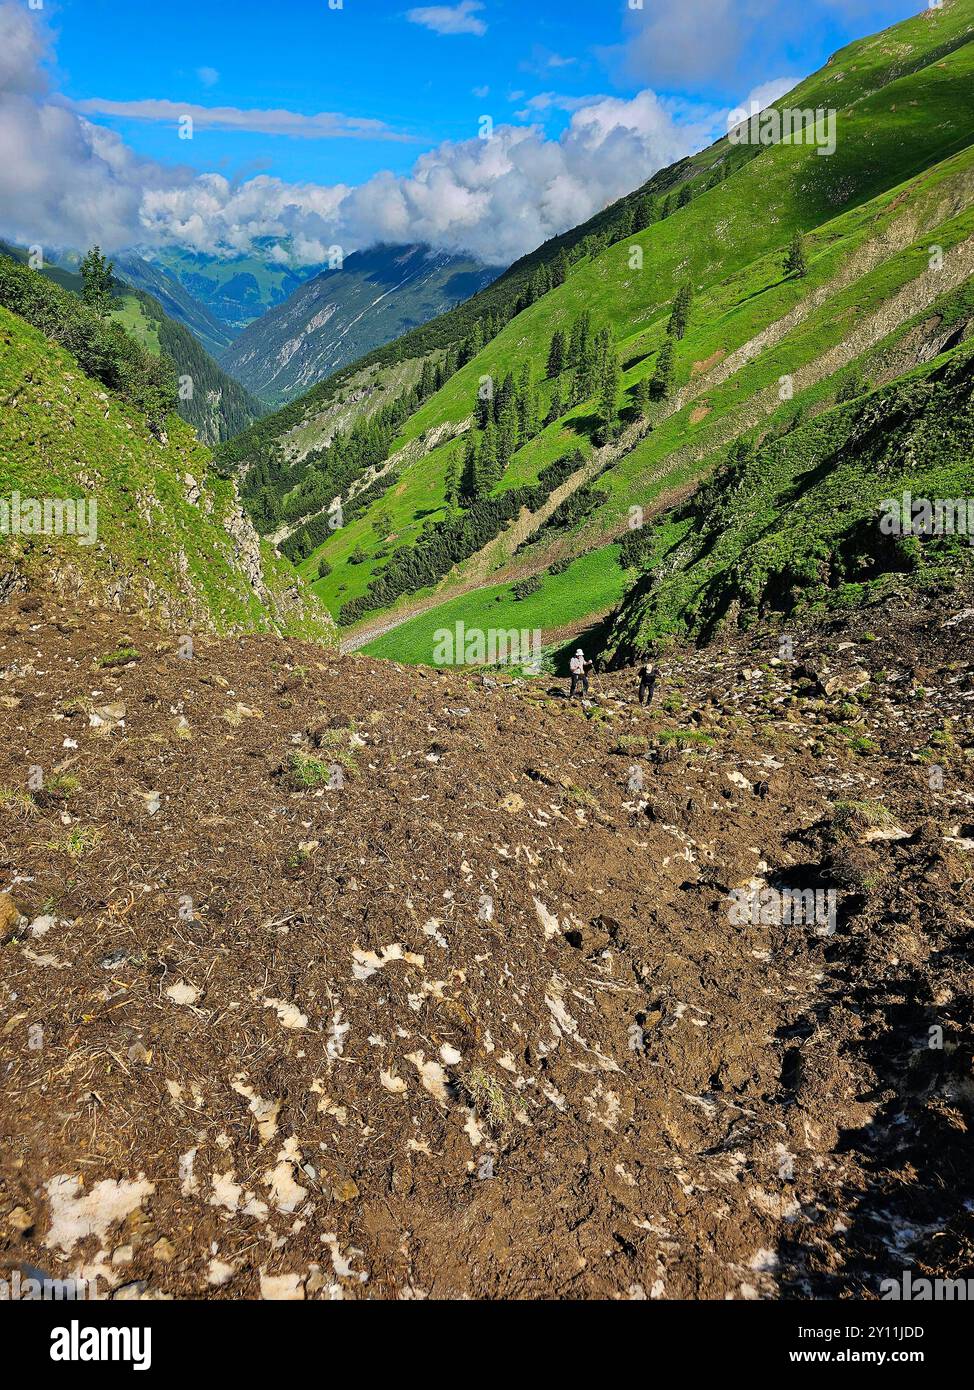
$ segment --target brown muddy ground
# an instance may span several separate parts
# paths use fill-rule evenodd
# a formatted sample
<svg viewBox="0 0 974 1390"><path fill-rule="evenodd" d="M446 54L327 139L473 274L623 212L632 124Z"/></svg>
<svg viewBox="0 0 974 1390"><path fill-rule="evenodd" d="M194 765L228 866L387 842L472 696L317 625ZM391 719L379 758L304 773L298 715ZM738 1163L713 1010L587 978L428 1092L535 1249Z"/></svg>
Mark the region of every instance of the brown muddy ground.
<svg viewBox="0 0 974 1390"><path fill-rule="evenodd" d="M627 675L597 678L590 705L570 707L539 685L493 684L464 672L430 673L266 639L199 640L188 659L175 640L94 608L23 595L0 608L0 892L0 1199L0 1261L97 1278L101 1295L246 1298L752 1298L878 1295L884 1277L974 1272L972 981L974 606L918 600L795 637L792 661L768 633L669 660L654 710L639 710ZM729 890L752 884L836 892L836 920L781 925L731 921ZM343 773L302 790L295 753Z"/></svg>

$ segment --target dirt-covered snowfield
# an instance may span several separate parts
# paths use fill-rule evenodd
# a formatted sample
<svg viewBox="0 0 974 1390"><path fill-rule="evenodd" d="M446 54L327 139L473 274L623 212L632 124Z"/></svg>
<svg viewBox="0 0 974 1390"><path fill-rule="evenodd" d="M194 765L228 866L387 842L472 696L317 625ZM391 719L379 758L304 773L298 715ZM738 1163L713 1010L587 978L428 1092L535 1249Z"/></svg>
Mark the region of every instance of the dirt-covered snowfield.
<svg viewBox="0 0 974 1390"><path fill-rule="evenodd" d="M974 606L913 599L808 633L764 634L667 658L655 708L640 710L629 674L597 677L589 705L568 707L551 683L487 682L471 673L418 671L261 638L185 645L120 615L36 595L11 599L0 620L0 1260L92 1280L102 1296L250 1298L756 1298L879 1295L882 1279L972 1268L972 889L974 885Z"/></svg>

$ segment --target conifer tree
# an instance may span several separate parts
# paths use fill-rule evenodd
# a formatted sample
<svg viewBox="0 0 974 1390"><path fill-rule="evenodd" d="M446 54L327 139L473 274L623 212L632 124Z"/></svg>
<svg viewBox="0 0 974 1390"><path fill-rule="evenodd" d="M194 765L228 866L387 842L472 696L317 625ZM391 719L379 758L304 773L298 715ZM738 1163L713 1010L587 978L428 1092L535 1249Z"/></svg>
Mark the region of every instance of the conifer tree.
<svg viewBox="0 0 974 1390"><path fill-rule="evenodd" d="M650 382L648 377L644 376L635 385L632 397L634 406L639 417L643 418L647 417L650 400Z"/></svg>
<svg viewBox="0 0 974 1390"><path fill-rule="evenodd" d="M657 210L655 202L651 195L647 193L640 199L636 209L634 228L637 232L645 229L652 225L657 216Z"/></svg>
<svg viewBox="0 0 974 1390"><path fill-rule="evenodd" d="M519 374L516 400L519 440L522 445L537 433L537 401L530 363L525 362Z"/></svg>
<svg viewBox="0 0 974 1390"><path fill-rule="evenodd" d="M786 274L793 275L799 278L804 278L808 272L808 267L803 237L800 232L796 231L789 246L786 256L785 268Z"/></svg>
<svg viewBox="0 0 974 1390"><path fill-rule="evenodd" d="M567 359L567 365L577 368L582 365L588 352L591 327L591 314L586 309L575 321L572 326Z"/></svg>
<svg viewBox="0 0 974 1390"><path fill-rule="evenodd" d="M460 486L460 477L456 455L454 454L450 456L445 475L445 501L448 509L452 511L456 508L459 496Z"/></svg>
<svg viewBox="0 0 974 1390"><path fill-rule="evenodd" d="M667 399L672 394L674 371L674 353L673 340L668 338L664 343L659 353L655 371L650 388L651 399L659 401Z"/></svg>
<svg viewBox="0 0 974 1390"><path fill-rule="evenodd" d="M113 306L114 265L104 257L99 246L93 246L82 260L79 268L83 283L82 297L84 302L104 319L111 313Z"/></svg>
<svg viewBox="0 0 974 1390"><path fill-rule="evenodd" d="M468 435L460 478L460 496L467 505L476 499L478 486L478 447L476 434L472 430Z"/></svg>
<svg viewBox="0 0 974 1390"><path fill-rule="evenodd" d="M684 337L688 326L690 309L692 301L692 284L688 281L680 285L674 304L667 331L670 336L679 340Z"/></svg>
<svg viewBox="0 0 974 1390"><path fill-rule="evenodd" d="M560 375L565 366L566 348L565 336L562 330L557 330L552 339L548 357L546 373L550 380Z"/></svg>
<svg viewBox="0 0 974 1390"><path fill-rule="evenodd" d="M498 460L497 428L492 420L483 434L477 461L474 496L479 499L488 494L499 480L502 472Z"/></svg>
<svg viewBox="0 0 974 1390"><path fill-rule="evenodd" d="M564 407L560 388L556 385L549 408L546 414L544 422L546 426L551 424L558 420L564 412Z"/></svg>
<svg viewBox="0 0 974 1390"><path fill-rule="evenodd" d="M603 366L599 408L599 423L596 442L601 445L607 444L615 437L618 423L618 397L621 378L621 370L616 352L610 347L607 353Z"/></svg>
<svg viewBox="0 0 974 1390"><path fill-rule="evenodd" d="M474 409L474 416L476 428L482 432L495 417L495 398L493 390L484 383L478 391Z"/></svg>
<svg viewBox="0 0 974 1390"><path fill-rule="evenodd" d="M513 392L505 397L500 407L496 432L496 477L494 481L499 481L518 446L518 407L516 398Z"/></svg>

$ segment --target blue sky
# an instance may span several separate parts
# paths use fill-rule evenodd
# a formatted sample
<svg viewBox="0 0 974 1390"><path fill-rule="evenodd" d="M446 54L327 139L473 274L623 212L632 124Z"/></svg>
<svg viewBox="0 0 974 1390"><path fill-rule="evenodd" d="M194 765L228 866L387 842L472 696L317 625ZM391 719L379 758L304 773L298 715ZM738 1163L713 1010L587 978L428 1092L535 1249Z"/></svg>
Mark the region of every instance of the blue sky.
<svg viewBox="0 0 974 1390"><path fill-rule="evenodd" d="M176 142L173 124L94 116L143 154L236 175L264 169L290 181L360 182L382 167L405 174L419 153L445 140L468 140L485 112L497 122L516 121L530 99L548 91L574 99L598 94L631 95L644 87L705 106L731 106L764 81L812 72L840 45L918 11L919 0L804 0L800 7L783 0L767 8L736 0L731 11L744 50L727 54L716 74L687 67L681 75L626 59L624 45L642 18L614 0L489 0L465 13L467 23L486 32L443 33L406 17L413 7L390 0L345 0L342 10L327 9L327 0L194 0L191 6L95 0L61 0L53 9L62 92L76 100L99 98L123 103L160 99L206 107L281 108L308 115L327 110L381 122L409 139L302 139L241 131L212 131L198 121L194 142ZM550 133L557 133L569 118L562 109L534 110L519 119L544 120ZM646 0L646 14L687 4L687 0ZM710 25L700 24L697 41L704 51L715 43ZM700 13L720 2L707 0Z"/></svg>
<svg viewBox="0 0 974 1390"><path fill-rule="evenodd" d="M622 0L466 0L427 5L391 0L255 0L193 0L190 5L152 0L45 0L39 12L22 0L0 0L0 234L27 244L153 249L175 246L222 256L245 254L258 243L280 259L319 265L337 244L347 253L380 242L420 242L504 265L589 216L727 130L728 113L754 95L770 103L846 43L918 12L924 0L646 0L639 9ZM193 139L178 139L179 117L193 117ZM494 123L485 140L479 123L485 115Z"/></svg>

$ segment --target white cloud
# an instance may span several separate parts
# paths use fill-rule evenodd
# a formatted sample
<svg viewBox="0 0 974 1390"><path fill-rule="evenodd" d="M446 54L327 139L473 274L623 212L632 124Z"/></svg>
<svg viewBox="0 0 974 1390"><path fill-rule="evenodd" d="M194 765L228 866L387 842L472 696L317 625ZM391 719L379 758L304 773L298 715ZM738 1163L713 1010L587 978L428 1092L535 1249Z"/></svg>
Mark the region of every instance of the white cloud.
<svg viewBox="0 0 974 1390"><path fill-rule="evenodd" d="M475 16L486 7L480 0L464 0L456 6L434 6L414 8L408 11L406 16L409 21L443 35L471 34L477 36L484 36L487 31L487 24Z"/></svg>
<svg viewBox="0 0 974 1390"><path fill-rule="evenodd" d="M500 126L489 141L447 142L420 158L407 178L381 174L350 192L341 207L341 224L355 240L370 235L384 240L423 240L448 249L467 250L494 264L506 263L583 220L651 176L659 168L683 156L701 140L696 130L677 126L659 99L648 90L629 100L605 97L575 112L559 139L550 141L539 127Z"/></svg>
<svg viewBox="0 0 974 1390"><path fill-rule="evenodd" d="M84 115L105 116L151 122L176 124L188 115L200 129L229 130L312 139L350 138L407 141L414 137L393 130L382 121L352 117L341 113L327 112L309 115L284 109L244 109L233 107L214 107L156 99L123 102L98 98L77 101L73 107Z"/></svg>
<svg viewBox="0 0 974 1390"><path fill-rule="evenodd" d="M471 253L491 264L505 264L582 221L709 137L710 130L678 126L654 93L644 91L630 101L606 97L575 111L560 138L551 141L538 126L498 126L490 140L446 142L421 156L406 176L381 171L359 186L292 185L263 175L235 187L218 175L203 176L189 185L146 190L139 210L144 240L185 243L201 250L246 249L256 237L291 237L304 260L319 261L322 249L337 243L349 251L380 242L426 242L439 248Z"/></svg>
<svg viewBox="0 0 974 1390"><path fill-rule="evenodd" d="M420 156L407 175L379 172L359 186L291 183L264 174L233 182L218 174L142 159L122 139L45 93L41 65L46 50L43 37L18 4L0 0L0 60L14 76L13 89L0 93L0 232L23 243L83 248L97 241L109 252L128 247L177 245L224 255L249 251L259 238L285 243L303 263L319 263L330 246L340 245L348 252L383 241L426 242L440 249L469 252L492 264L505 264L582 221L713 136L713 119L664 101L647 89L629 100L596 96L572 111L573 99L544 93L536 109L551 101L570 111L569 125L553 140L537 125L499 125L490 140L447 141ZM342 118L296 116L292 113L256 113L280 133L311 134L308 125ZM142 119L169 119L194 109L142 102ZM227 128L252 128L255 114L220 107Z"/></svg>
<svg viewBox="0 0 974 1390"><path fill-rule="evenodd" d="M196 74L199 80L206 86L215 86L220 80L220 72L211 66L204 66L196 69Z"/></svg>
<svg viewBox="0 0 974 1390"><path fill-rule="evenodd" d="M136 155L118 137L85 121L48 98L43 66L50 54L50 35L39 19L15 3L0 3L0 223L3 233L24 244L86 246L96 241L113 248L132 243L139 228L139 210L144 188L156 184L174 187L192 180L192 172L173 165L165 169Z"/></svg>
<svg viewBox="0 0 974 1390"><path fill-rule="evenodd" d="M9 96L44 93L48 87L40 65L48 58L50 44L49 34L40 22L32 23L26 14L17 10L13 5L1 5L0 10L0 95Z"/></svg>

